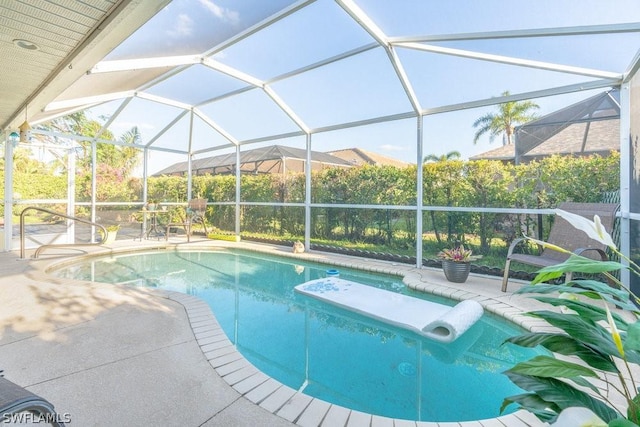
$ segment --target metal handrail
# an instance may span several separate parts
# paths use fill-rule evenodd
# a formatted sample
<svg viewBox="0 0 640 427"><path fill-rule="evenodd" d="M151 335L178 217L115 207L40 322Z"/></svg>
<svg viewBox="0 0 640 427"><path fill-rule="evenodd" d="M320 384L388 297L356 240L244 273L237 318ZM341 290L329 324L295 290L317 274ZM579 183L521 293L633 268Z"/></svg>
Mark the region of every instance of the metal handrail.
<svg viewBox="0 0 640 427"><path fill-rule="evenodd" d="M23 209L20 215L20 257L24 259L25 257L25 238L24 221L25 213L30 210L40 211L90 225L99 227L106 238L107 234L107 230L103 225L84 219L71 216L58 212L44 208L32 206ZM39 246L34 253L33 258L38 258L39 255L44 249L52 247L65 247L88 246L97 246L102 245L105 239L100 242L92 243L71 243L49 244Z"/></svg>

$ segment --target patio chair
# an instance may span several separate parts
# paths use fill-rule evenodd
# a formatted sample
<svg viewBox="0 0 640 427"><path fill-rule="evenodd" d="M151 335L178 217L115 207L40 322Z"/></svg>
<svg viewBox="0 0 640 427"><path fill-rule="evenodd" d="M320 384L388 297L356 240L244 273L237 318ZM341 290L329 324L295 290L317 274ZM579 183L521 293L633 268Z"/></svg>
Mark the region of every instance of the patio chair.
<svg viewBox="0 0 640 427"><path fill-rule="evenodd" d="M53 405L46 400L18 385L0 376L0 419L4 422L11 420L17 424L30 420L27 418L13 418L12 415L16 415L25 412L30 412L36 415L38 420L44 420L54 426L64 427L64 424L56 413Z"/></svg>
<svg viewBox="0 0 640 427"><path fill-rule="evenodd" d="M601 243L590 238L583 232L575 228L561 217L556 216L548 238L547 242L571 251L575 254L595 259L608 260L607 247ZM508 282L511 262L516 262L541 267L557 265L569 258L568 254L545 248L541 250L540 255L524 254L514 252L526 238L520 238L513 241L508 250L502 284L502 291L506 293ZM611 232L614 224L619 204L611 203L586 203L566 202L557 207L565 211L580 215L593 221L594 214L600 217L602 224L607 231ZM571 273L566 273L565 281L571 281Z"/></svg>
<svg viewBox="0 0 640 427"><path fill-rule="evenodd" d="M207 234L207 228L205 218L205 214L207 203L207 199L193 199L188 202L186 210L186 216L184 221L180 223L168 223L165 236L165 240L168 240L169 235L172 228L183 227L187 236L187 240L189 243L193 224L200 223L204 227L205 235Z"/></svg>

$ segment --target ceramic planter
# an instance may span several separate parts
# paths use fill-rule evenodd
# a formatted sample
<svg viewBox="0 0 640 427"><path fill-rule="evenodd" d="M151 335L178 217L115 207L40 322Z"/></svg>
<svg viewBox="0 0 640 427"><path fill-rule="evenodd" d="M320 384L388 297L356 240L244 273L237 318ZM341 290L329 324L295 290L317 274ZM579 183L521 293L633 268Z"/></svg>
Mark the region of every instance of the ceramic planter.
<svg viewBox="0 0 640 427"><path fill-rule="evenodd" d="M458 262L447 260L442 260L442 267L446 277L450 281L456 283L464 283L467 279L470 272L470 266L471 266L469 262Z"/></svg>

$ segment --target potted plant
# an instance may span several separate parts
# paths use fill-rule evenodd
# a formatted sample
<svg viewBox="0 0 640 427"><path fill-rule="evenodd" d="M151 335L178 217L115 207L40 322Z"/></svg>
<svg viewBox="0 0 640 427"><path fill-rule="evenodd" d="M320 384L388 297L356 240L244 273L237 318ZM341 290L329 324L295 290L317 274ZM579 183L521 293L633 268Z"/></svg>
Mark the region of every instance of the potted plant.
<svg viewBox="0 0 640 427"><path fill-rule="evenodd" d="M107 231L107 236L103 238L104 242L102 243L107 244L112 243L116 240L118 229L119 231L119 225L110 225L105 227Z"/></svg>
<svg viewBox="0 0 640 427"><path fill-rule="evenodd" d="M456 247L449 249L445 249L438 253L438 257L442 262L442 266L447 280L457 283L462 283L467 280L470 270L470 263L482 257L481 256L472 254L472 250L466 248L462 245L457 245Z"/></svg>

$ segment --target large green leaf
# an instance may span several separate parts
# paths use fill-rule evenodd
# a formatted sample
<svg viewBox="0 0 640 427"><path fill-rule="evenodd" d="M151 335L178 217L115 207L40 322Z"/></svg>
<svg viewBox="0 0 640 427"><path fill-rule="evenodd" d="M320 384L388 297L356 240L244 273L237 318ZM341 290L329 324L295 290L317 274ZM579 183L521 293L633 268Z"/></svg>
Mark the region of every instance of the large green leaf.
<svg viewBox="0 0 640 427"><path fill-rule="evenodd" d="M548 281L559 277L568 272L579 273L596 274L605 272L616 271L626 267L616 261L600 261L576 255L571 255L567 260L562 263L540 269L537 275L531 283L534 284Z"/></svg>
<svg viewBox="0 0 640 427"><path fill-rule="evenodd" d="M629 420L637 424L640 422L640 395L636 394L632 399L630 404L628 405L627 412L627 416Z"/></svg>
<svg viewBox="0 0 640 427"><path fill-rule="evenodd" d="M640 351L640 322L636 320L636 322L630 325L627 329L627 334L625 339L624 344L625 351L630 350Z"/></svg>
<svg viewBox="0 0 640 427"><path fill-rule="evenodd" d="M626 419L620 418L612 420L608 423L608 427L640 427L635 423Z"/></svg>
<svg viewBox="0 0 640 427"><path fill-rule="evenodd" d="M583 319L588 319L591 323L595 324L600 321L607 321L607 314L605 309L582 301L570 300L570 299L539 296L533 298L539 301L555 306L564 306L574 311ZM620 316L617 313L611 312L611 314L619 330L626 330L629 324Z"/></svg>
<svg viewBox="0 0 640 427"><path fill-rule="evenodd" d="M517 374L512 372L507 372L506 374L512 382L524 390L536 393L543 400L549 402L554 402L559 408L563 409L575 406L588 408L604 421L609 422L621 416L620 414L601 401L563 381L552 378L544 378Z"/></svg>
<svg viewBox="0 0 640 427"><path fill-rule="evenodd" d="M619 288L610 284L595 280L587 279L577 279L570 282L573 288L592 290L600 294L608 294L613 296L622 300L628 301L630 296L629 291L623 288Z"/></svg>
<svg viewBox="0 0 640 427"><path fill-rule="evenodd" d="M618 288L609 284L594 280L581 279L572 281L571 284L577 288L590 289L598 294L598 299L603 299L616 306L625 310L628 310L633 313L640 314L637 306L633 302L629 291L623 287ZM590 295L587 291L582 295Z"/></svg>
<svg viewBox="0 0 640 427"><path fill-rule="evenodd" d="M535 311L527 314L542 318L551 324L563 330L572 337L601 352L616 357L620 357L618 348L617 348L609 331L600 326L594 326L585 321L579 315L565 314L547 311ZM640 363L640 353L632 350L625 352L625 359L631 363Z"/></svg>
<svg viewBox="0 0 640 427"><path fill-rule="evenodd" d="M543 272L538 272L538 273L532 281L532 285L533 285L544 282L548 282L555 279L560 278L564 273L561 271L551 270L553 271Z"/></svg>
<svg viewBox="0 0 640 427"><path fill-rule="evenodd" d="M605 295L609 295L621 302L629 302L629 292L625 289L618 289L611 286L609 284L594 280L583 280L574 280L568 284L563 284L555 285L542 283L531 285L527 285L523 286L514 293L523 294L537 293L539 294L556 293L567 293L582 294L591 298L601 299ZM634 306L629 306L636 310L638 309Z"/></svg>
<svg viewBox="0 0 640 427"><path fill-rule="evenodd" d="M530 315L544 319L550 324L559 328L575 339L583 342L587 345L594 347L605 353L613 355L618 354L618 350L613 342L611 335L601 327L594 326L577 315L560 313L543 310L527 313Z"/></svg>
<svg viewBox="0 0 640 427"><path fill-rule="evenodd" d="M540 377L559 378L570 378L584 376L597 378L598 376L593 370L587 367L570 362L561 360L549 356L541 355L533 358L527 361L521 362L504 372L507 373L514 373L524 375Z"/></svg>
<svg viewBox="0 0 640 427"><path fill-rule="evenodd" d="M601 352L598 348L590 347L580 340L564 334L556 333L528 333L518 336L509 338L505 341L519 346L532 348L540 345L552 352L565 355L578 357L594 368L610 372L618 373L619 371L607 353Z"/></svg>
<svg viewBox="0 0 640 427"><path fill-rule="evenodd" d="M620 270L626 268L623 264L613 261L608 261L596 260L573 254L569 258L562 263L540 269L538 273L559 272L563 273L568 272L573 272L590 273L594 274Z"/></svg>
<svg viewBox="0 0 640 427"><path fill-rule="evenodd" d="M587 379L580 377L576 377L568 379L577 385L584 388L589 388L595 392L595 393L600 394L600 389L597 388L594 384L590 383Z"/></svg>
<svg viewBox="0 0 640 427"><path fill-rule="evenodd" d="M519 405L524 409L535 414L543 421L552 421L561 410L554 402L547 402L534 393L527 393L512 396L505 398L500 408L500 413L503 413L504 411L510 404L515 403Z"/></svg>

